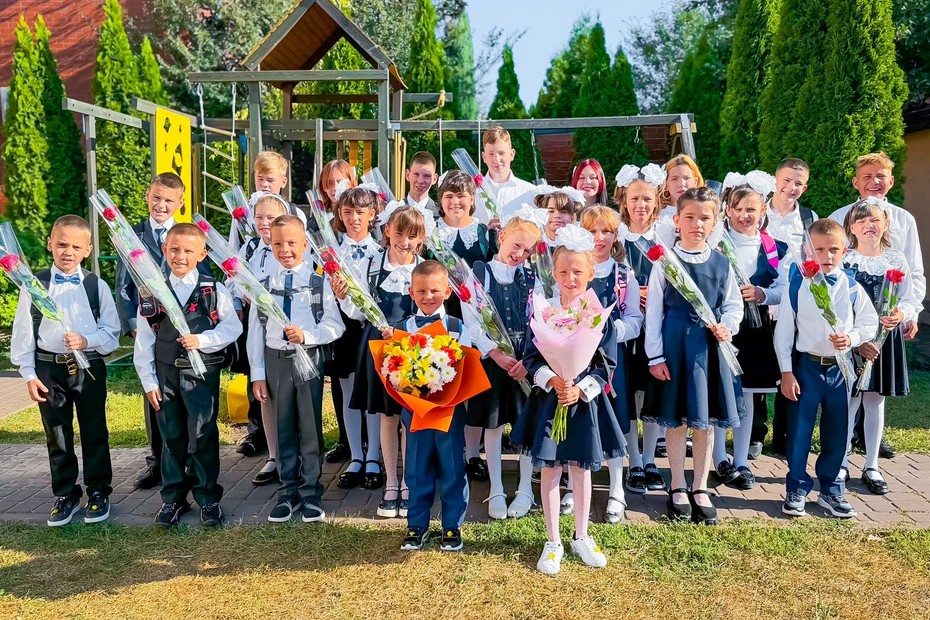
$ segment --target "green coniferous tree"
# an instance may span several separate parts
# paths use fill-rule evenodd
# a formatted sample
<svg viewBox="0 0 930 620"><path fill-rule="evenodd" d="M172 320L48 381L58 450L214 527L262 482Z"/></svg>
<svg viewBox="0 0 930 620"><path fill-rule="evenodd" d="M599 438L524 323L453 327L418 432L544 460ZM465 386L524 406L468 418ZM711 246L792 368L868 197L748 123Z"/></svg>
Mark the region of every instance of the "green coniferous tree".
<svg viewBox="0 0 930 620"><path fill-rule="evenodd" d="M580 83L588 47L588 40L592 27L591 19L587 16L583 16L574 25L567 47L552 59L552 63L547 71L545 80L536 104L531 112L533 116L539 118L562 118L571 117L574 104L580 90Z"/></svg>
<svg viewBox="0 0 930 620"><path fill-rule="evenodd" d="M450 23L447 27L444 39L444 47L449 75L446 81L448 89L453 95L453 101L448 105L455 119L478 119L478 105L476 99L476 90L474 68L474 51L470 24L467 12L463 12L459 17Z"/></svg>
<svg viewBox="0 0 930 620"><path fill-rule="evenodd" d="M45 175L48 199L48 220L51 224L59 217L66 214L86 214L87 208L84 174L85 164L81 144L81 135L72 113L61 108L65 90L57 68L57 62L50 48L50 33L42 16L38 16L35 31L37 56L39 64L38 73L42 82L42 98L45 120L45 137L49 146L48 155L49 167Z"/></svg>
<svg viewBox="0 0 930 620"><path fill-rule="evenodd" d="M49 169L48 148L45 136L45 116L42 100L42 78L39 70L40 62L34 38L23 16L21 16L15 32L16 39L13 48L12 75L9 88L7 116L3 128L5 140L3 146L4 174L4 192L8 201L5 215L13 224L27 258L37 266L49 264L44 248L49 229L47 201L48 197L45 179Z"/></svg>
<svg viewBox="0 0 930 620"><path fill-rule="evenodd" d="M138 61L138 76L140 97L162 106L168 106L169 102L162 81L159 65L148 36L144 36L141 45Z"/></svg>
<svg viewBox="0 0 930 620"><path fill-rule="evenodd" d="M778 6L781 0L741 0L737 14L731 59L727 68L727 84L721 111L720 128L722 138L719 163L722 168L735 171L745 171L758 168L760 164L758 135L762 120L760 109L760 99L764 90L767 64L778 21Z"/></svg>
<svg viewBox="0 0 930 620"><path fill-rule="evenodd" d="M446 63L445 54L442 44L436 37L437 17L431 0L417 0L417 7L414 24L413 37L410 44L410 65L403 77L411 93L436 93L445 89ZM439 134L436 130L426 132L410 132L405 135L408 153L419 151L429 151L439 158ZM433 108L435 104L412 104L405 112L405 117L415 116ZM440 115L444 118L451 118L451 113L444 109L428 118L436 118ZM454 134L450 133L447 138L452 139Z"/></svg>
<svg viewBox="0 0 930 620"><path fill-rule="evenodd" d="M526 110L519 94L519 83L515 68L512 49L511 45L505 45L502 51L502 61L497 80L497 92L489 111L489 119L522 119L527 117ZM513 172L517 177L531 182L535 179L532 146L528 131L510 130L511 139L516 155L511 167Z"/></svg>

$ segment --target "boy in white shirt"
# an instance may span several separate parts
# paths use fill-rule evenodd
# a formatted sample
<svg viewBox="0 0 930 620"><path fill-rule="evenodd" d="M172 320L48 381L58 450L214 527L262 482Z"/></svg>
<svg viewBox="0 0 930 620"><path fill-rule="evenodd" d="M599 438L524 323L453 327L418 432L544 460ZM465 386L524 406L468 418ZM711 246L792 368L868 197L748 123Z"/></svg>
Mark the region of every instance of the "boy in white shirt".
<svg viewBox="0 0 930 620"><path fill-rule="evenodd" d="M497 205L501 207L523 194L532 190L535 186L531 183L520 179L512 173L511 166L516 154L509 132L498 125L485 131L482 137L482 159L488 169L488 176L484 178L483 186L494 199ZM479 192L476 202L475 217L494 230L500 226L491 226L490 217Z"/></svg>

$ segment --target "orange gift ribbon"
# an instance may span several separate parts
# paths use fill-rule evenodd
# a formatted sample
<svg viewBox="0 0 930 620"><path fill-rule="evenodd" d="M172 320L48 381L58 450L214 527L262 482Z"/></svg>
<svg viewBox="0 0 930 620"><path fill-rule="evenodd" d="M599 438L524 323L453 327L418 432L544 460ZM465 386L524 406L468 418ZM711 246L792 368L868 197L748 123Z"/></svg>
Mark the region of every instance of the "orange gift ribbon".
<svg viewBox="0 0 930 620"><path fill-rule="evenodd" d="M383 349L389 342L398 341L410 334L401 330L395 330L391 340L375 340L368 344L374 359L376 371L389 395L402 406L412 412L411 432L422 430L436 430L448 433L456 406L476 395L490 389L490 383L480 361L481 357L479 352L473 348L461 346L464 356L455 366L456 376L438 392L423 397L419 397L395 390L386 376L382 376L380 371L384 357ZM449 335L441 321L437 321L416 332L430 336Z"/></svg>

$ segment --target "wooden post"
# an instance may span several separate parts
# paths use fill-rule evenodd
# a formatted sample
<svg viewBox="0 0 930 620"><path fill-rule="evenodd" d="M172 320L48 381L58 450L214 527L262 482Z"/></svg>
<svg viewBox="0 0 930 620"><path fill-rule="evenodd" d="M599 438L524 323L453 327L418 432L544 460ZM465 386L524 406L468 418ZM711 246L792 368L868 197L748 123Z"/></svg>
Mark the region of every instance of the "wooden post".
<svg viewBox="0 0 930 620"><path fill-rule="evenodd" d="M688 114L680 114L682 147L683 151L692 158L696 160L696 156L694 140L691 128L691 121Z"/></svg>
<svg viewBox="0 0 930 620"><path fill-rule="evenodd" d="M323 119L317 118L315 121L315 141L316 145L315 156L315 173L314 186L315 186L321 174L324 163L323 160ZM323 188L318 188L322 191L323 191Z"/></svg>
<svg viewBox="0 0 930 620"><path fill-rule="evenodd" d="M385 178L390 178L390 153L389 132L390 110L390 83L387 78L379 84L378 121L378 131L379 135L378 144L378 166ZM390 77L385 75L385 78Z"/></svg>
<svg viewBox="0 0 930 620"><path fill-rule="evenodd" d="M249 92L249 98L248 157L249 166L247 170L253 170L256 157L263 148L262 137L261 106L261 88L260 83L256 82L248 84Z"/></svg>
<svg viewBox="0 0 930 620"><path fill-rule="evenodd" d="M287 83L282 86L282 119L289 120L292 118L293 102L293 92L295 85L294 83Z"/></svg>

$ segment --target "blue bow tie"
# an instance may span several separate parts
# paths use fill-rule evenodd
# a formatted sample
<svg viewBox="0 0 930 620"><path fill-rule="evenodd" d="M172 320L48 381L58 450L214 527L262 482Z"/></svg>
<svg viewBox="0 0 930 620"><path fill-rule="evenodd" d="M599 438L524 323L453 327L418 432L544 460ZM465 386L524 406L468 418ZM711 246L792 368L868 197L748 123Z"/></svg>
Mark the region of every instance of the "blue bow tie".
<svg viewBox="0 0 930 620"><path fill-rule="evenodd" d="M64 276L60 273L56 273L54 279L55 284L60 284L69 283L75 285L79 285L81 281L79 274L75 273L70 276Z"/></svg>
<svg viewBox="0 0 930 620"><path fill-rule="evenodd" d="M831 286L837 283L837 275L833 274L824 274L825 281Z"/></svg>
<svg viewBox="0 0 930 620"><path fill-rule="evenodd" d="M441 318L437 313L436 315L426 316L415 316L415 323L417 328L421 328L433 323L439 320Z"/></svg>

